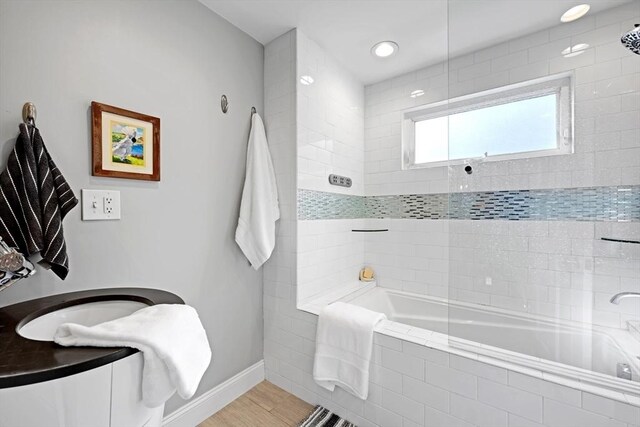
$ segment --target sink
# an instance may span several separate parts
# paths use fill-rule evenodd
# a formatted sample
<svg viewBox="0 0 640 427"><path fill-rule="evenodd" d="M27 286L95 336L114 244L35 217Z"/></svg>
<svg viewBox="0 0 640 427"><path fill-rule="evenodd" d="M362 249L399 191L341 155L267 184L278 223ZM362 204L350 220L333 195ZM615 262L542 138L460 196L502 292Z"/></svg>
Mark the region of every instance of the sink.
<svg viewBox="0 0 640 427"><path fill-rule="evenodd" d="M143 308L148 307L148 305L142 302L126 300L109 300L105 301L92 302L69 306L47 313L28 322L17 329L17 333L21 336L30 340L43 341L52 341L57 329L61 324L68 323L74 323L86 326L93 326L108 321L127 316Z"/></svg>

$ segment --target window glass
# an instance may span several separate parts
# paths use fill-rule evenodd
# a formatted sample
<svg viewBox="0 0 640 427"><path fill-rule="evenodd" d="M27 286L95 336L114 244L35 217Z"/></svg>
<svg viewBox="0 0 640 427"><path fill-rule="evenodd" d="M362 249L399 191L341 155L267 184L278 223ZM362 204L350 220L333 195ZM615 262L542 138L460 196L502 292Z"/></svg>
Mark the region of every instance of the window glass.
<svg viewBox="0 0 640 427"><path fill-rule="evenodd" d="M415 163L422 163L479 157L486 155L497 155L554 149L558 146L557 129L557 96L554 94L545 96L477 109L432 119L423 120L415 122Z"/></svg>
<svg viewBox="0 0 640 427"><path fill-rule="evenodd" d="M423 167L485 156L488 160L500 160L572 153L572 102L570 77L563 76L518 84L415 108L404 113L403 145L405 152L403 161L406 167Z"/></svg>

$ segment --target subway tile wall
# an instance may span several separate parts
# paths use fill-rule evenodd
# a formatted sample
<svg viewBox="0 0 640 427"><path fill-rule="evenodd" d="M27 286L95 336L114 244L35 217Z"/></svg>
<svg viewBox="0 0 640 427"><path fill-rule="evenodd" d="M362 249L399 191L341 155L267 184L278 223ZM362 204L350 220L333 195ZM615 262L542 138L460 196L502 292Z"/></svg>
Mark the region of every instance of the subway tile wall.
<svg viewBox="0 0 640 427"><path fill-rule="evenodd" d="M405 218L406 226L426 227L411 218L447 219L483 219L468 236L468 241L483 235L464 259L454 256L463 250L453 238L446 263L427 257L427 262L420 262L420 250L433 245L429 233L398 233L411 239L406 246L407 252L397 252L378 258L367 240L364 244L365 260L379 271L379 284L393 286L456 299L522 310L563 318L579 318L590 323L625 326L626 313L618 312L614 315L590 314L592 310L607 312L600 301L605 298L596 263L597 255L588 253L588 247L601 247L600 236L592 235L579 258L565 246L579 242L564 242L564 247L554 247L556 235L547 232L511 251L509 231L517 229L501 219L552 220L637 221L639 205L637 198L640 181L640 69L638 58L619 44L618 37L640 19L640 1L635 2L480 51L365 87L364 198L357 191L341 190L347 194L334 194L339 187L331 187L331 193L314 191L326 183L327 167L316 177L318 186L298 184L298 219L306 220L337 218L355 221L359 218ZM573 69L576 83L575 152L570 155L475 164L473 176L462 172L462 167L401 170L400 117L405 108ZM297 82L299 103L318 106L315 114L298 113L298 127L346 129L346 122L326 120L328 103L323 95L331 86L350 88L354 83L317 45L299 33L298 63L302 68L298 74L317 72L324 90L315 92ZM301 296L315 295L322 287L322 279L311 277L321 271L333 271L333 262L348 255L344 250L355 222L341 222L343 237L329 221L322 221L317 227L304 226L297 238L298 245L310 248L319 234L309 232L310 228L332 235L315 251L317 265L299 283ZM640 275L640 262L629 245L606 244L608 265L617 262L624 274L612 267L602 280L612 280L627 290ZM583 54L573 58L561 57L565 46L589 42L590 48ZM572 290L550 291L558 288L555 277L573 277ZM346 99L356 100L357 96L333 95L334 100L347 117ZM622 225L627 239L640 233L640 223ZM349 268L355 269L363 254L353 251ZM540 290L529 278L543 275L547 281ZM425 96L413 99L407 95L416 88L425 90ZM322 147L307 145L298 131L298 148L310 146L314 152ZM421 264L413 276L406 263ZM442 270L466 272L449 278ZM374 236L379 239L395 236L393 227L388 234ZM298 156L300 170L310 163ZM450 293L445 294L444 278L450 281ZM496 285L477 285L494 278ZM325 281L327 291L337 284ZM598 224L579 225L595 230ZM626 303L630 311L637 308L634 303ZM539 252L545 247L558 253ZM505 278L505 268L515 270ZM348 129L338 133L356 135ZM358 92L347 88L347 95ZM313 281L307 293L304 288Z"/></svg>
<svg viewBox="0 0 640 427"><path fill-rule="evenodd" d="M473 53L365 87L365 195L410 194L628 185L638 185L640 181L640 60L619 42L620 36L640 21L640 3L636 0L626 5L537 33L481 50ZM473 176L466 175L462 166L401 170L401 119L403 109L571 70L575 71L575 153L568 155L475 164ZM562 57L561 50L579 43L587 43L591 46L584 54L571 58ZM469 37L465 31L449 31L450 42L455 43L455 37ZM425 90L425 96L410 99L409 94L417 89Z"/></svg>
<svg viewBox="0 0 640 427"><path fill-rule="evenodd" d="M408 194L432 194L436 198L448 193L452 217L465 219L471 206L478 206L480 216L487 211L486 222L451 221L440 226L407 219L389 222L390 232L365 238L365 260L378 270L378 284L426 294L608 326L626 327L626 320L640 316L640 305L630 301L623 307L610 305L606 299L619 290L638 290L640 279L639 245L607 243L598 240L612 233L631 239L640 235L636 214L618 216L613 198L598 207L590 203L592 217L568 214L582 211L583 204L569 196L591 191L607 192L607 188L640 185L640 59L620 45L619 36L640 21L640 2L636 0L620 7L488 48L365 87L365 196L391 201ZM401 170L401 112L407 108L557 73L572 70L575 76L575 150L574 154L520 160L475 162L473 175L467 175L461 166ZM516 210L527 194L557 194L551 210L540 216L526 215L532 209ZM496 203L478 203L480 194L493 197L500 194L515 194L517 199L506 204L515 219L527 219L516 224L501 220ZM430 233L421 231L426 227L445 228L451 233L444 247L434 243ZM561 50L579 43L588 43L590 47L584 54L571 58L562 57ZM600 221L609 214L608 220L637 221L606 224L584 220ZM415 89L424 89L425 95L415 99L408 96ZM468 37L465 32L449 32L449 38ZM632 202L624 205L635 211L639 204ZM470 199L471 205L462 202L455 206L458 199ZM435 242L441 238L436 229Z"/></svg>
<svg viewBox="0 0 640 427"><path fill-rule="evenodd" d="M296 199L296 113L295 108L296 86L296 31L292 30L274 40L265 46L264 62L265 84L265 124L269 147L275 170L278 189L281 216L276 225L276 244L270 259L264 264L263 282L264 296L263 301L264 323L264 355L266 376L275 382L282 372L287 370L288 357L283 357L291 346L295 346L296 341L289 331L294 318L308 318L295 309L296 293Z"/></svg>
<svg viewBox="0 0 640 427"><path fill-rule="evenodd" d="M331 220L298 221L297 270L297 296L299 305L303 304L306 300L341 287L350 283L357 283L359 271L364 264L364 238L363 233L352 232L353 229L363 228L364 220L338 219Z"/></svg>
<svg viewBox="0 0 640 427"><path fill-rule="evenodd" d="M356 280L364 258L363 236L350 232L358 222L355 218L360 218L360 199L364 193L364 86L316 43L298 30L296 55L297 69L296 89L297 115L297 185L301 192L298 196L298 205L322 203L325 209L330 210L339 221L311 221L298 224L297 245L298 250L297 269L298 303L323 292L327 292ZM349 176L354 184L349 188L329 185L328 174ZM302 84L309 81L306 76L313 78L312 84ZM332 196L317 198L318 194Z"/></svg>
<svg viewBox="0 0 640 427"><path fill-rule="evenodd" d="M640 319L640 300L627 300L617 306L607 302L613 294L622 291L640 291L640 245L602 241L601 237L640 241L640 186L619 188L609 187L468 193L357 197L298 189L298 302L352 282L356 271L365 263L375 268L379 286L495 307L610 327L627 328L626 321ZM386 233L353 234L352 228L389 229ZM507 197L507 212L501 210L501 201ZM512 199L519 200L513 210Z"/></svg>
<svg viewBox="0 0 640 427"><path fill-rule="evenodd" d="M297 94L298 188L329 191L336 193L364 195L364 86L319 46L302 33L298 33L298 69ZM337 174L351 177L354 185L350 188L329 185L328 174ZM301 76L310 76L313 80L313 84L302 84Z"/></svg>
<svg viewBox="0 0 640 427"><path fill-rule="evenodd" d="M623 291L640 291L640 245L602 241L601 237L640 239L640 228L637 223L553 221L473 221L467 220L435 221L396 219L370 219L365 221L365 227L390 229L385 233L370 233L365 236L365 263L375 267L378 286L523 312L617 328L627 328L626 321L640 319L640 300L627 300L618 305L609 304L609 299L613 294Z"/></svg>

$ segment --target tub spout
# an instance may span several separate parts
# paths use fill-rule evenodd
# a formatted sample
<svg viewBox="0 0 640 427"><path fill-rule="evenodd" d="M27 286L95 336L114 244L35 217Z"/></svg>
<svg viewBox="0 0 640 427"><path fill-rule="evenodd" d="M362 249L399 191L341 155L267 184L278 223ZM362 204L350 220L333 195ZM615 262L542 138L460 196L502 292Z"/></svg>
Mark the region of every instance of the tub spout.
<svg viewBox="0 0 640 427"><path fill-rule="evenodd" d="M630 366L626 363L618 363L616 368L616 373L618 378L629 380L632 380L632 372Z"/></svg>
<svg viewBox="0 0 640 427"><path fill-rule="evenodd" d="M622 299L633 297L640 298L640 292L622 292L613 296L610 300L611 303L614 304L618 305Z"/></svg>

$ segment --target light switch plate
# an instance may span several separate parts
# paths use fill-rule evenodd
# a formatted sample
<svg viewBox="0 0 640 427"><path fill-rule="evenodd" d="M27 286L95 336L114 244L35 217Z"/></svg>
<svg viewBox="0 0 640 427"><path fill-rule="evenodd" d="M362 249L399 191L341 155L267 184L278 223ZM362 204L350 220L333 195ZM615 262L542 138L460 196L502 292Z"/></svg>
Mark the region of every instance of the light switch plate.
<svg viewBox="0 0 640 427"><path fill-rule="evenodd" d="M118 220L121 218L120 199L120 192L113 190L98 190L82 189L82 221L103 220Z"/></svg>

